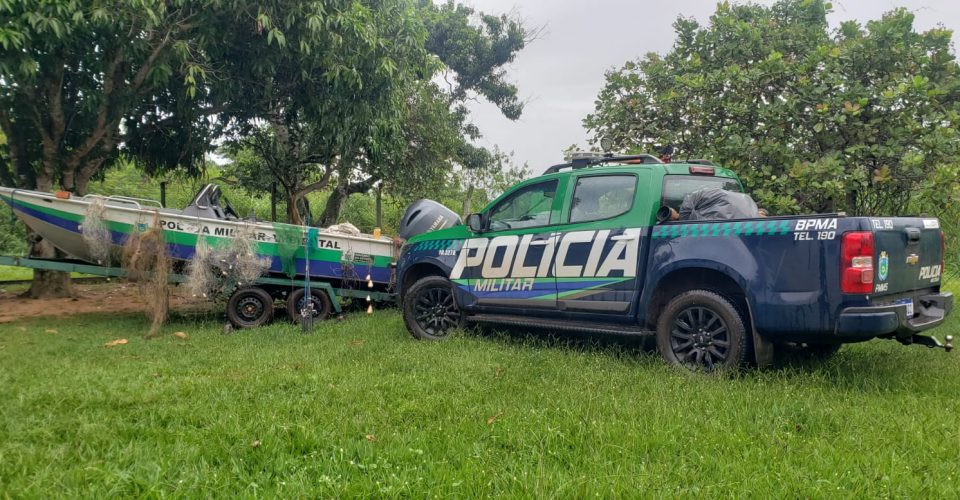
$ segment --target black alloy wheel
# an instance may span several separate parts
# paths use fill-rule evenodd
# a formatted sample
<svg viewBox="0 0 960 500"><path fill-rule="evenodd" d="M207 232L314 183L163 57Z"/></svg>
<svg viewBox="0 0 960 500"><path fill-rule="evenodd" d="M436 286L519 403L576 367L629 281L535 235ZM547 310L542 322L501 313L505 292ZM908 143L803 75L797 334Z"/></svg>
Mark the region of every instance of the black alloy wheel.
<svg viewBox="0 0 960 500"><path fill-rule="evenodd" d="M743 319L737 309L729 300L713 292L705 290L692 290L679 295L670 301L658 320L657 335L658 347L663 357L672 364L684 367L692 371L712 372L721 369L739 367L745 363L748 350L747 345L748 337Z"/></svg>
<svg viewBox="0 0 960 500"><path fill-rule="evenodd" d="M724 364L729 354L730 348L729 334L726 324L717 313L705 307L699 306L685 308L674 320L671 332L671 348L679 360L685 364L692 364L696 366L702 366L708 370L712 370L715 366Z"/></svg>
<svg viewBox="0 0 960 500"><path fill-rule="evenodd" d="M445 278L438 276L430 276L417 281L405 294L403 305L404 319L408 329L415 338L427 340L437 340L447 337L451 331L462 327L464 319L453 294L452 284Z"/></svg>

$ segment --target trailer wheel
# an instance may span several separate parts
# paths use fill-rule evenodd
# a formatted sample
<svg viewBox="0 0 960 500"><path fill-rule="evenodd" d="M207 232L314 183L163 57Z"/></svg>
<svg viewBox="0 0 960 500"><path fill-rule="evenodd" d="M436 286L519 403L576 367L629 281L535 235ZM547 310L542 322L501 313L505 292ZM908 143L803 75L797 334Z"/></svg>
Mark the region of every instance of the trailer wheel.
<svg viewBox="0 0 960 500"><path fill-rule="evenodd" d="M427 276L414 283L404 295L402 305L402 310L405 323L412 336L421 340L439 340L447 337L452 330L462 327L464 323L464 317L457 304L453 292L453 286L449 280L441 276Z"/></svg>
<svg viewBox="0 0 960 500"><path fill-rule="evenodd" d="M316 289L311 289L311 300L314 310L313 317L314 321L321 321L327 319L331 313L332 309L331 301L327 294L322 290ZM307 301L305 297L305 290L299 287L288 295L286 304L288 317L295 323L299 325L302 321L301 314L301 310Z"/></svg>
<svg viewBox="0 0 960 500"><path fill-rule="evenodd" d="M747 332L742 319L735 306L722 296L708 290L693 290L678 295L669 302L658 320L657 331L657 343L659 351L668 363L696 371L712 372L716 370L739 367L745 363L747 355Z"/></svg>
<svg viewBox="0 0 960 500"><path fill-rule="evenodd" d="M229 321L238 328L253 328L261 326L269 322L273 316L273 299L270 294L261 288L252 287L241 289L235 292L230 298L227 305L227 316Z"/></svg>

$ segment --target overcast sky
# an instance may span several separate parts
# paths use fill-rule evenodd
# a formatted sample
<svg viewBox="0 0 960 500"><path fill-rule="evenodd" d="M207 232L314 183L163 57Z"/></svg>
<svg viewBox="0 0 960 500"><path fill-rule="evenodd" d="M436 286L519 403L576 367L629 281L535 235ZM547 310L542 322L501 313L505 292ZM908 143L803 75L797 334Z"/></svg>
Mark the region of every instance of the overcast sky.
<svg viewBox="0 0 960 500"><path fill-rule="evenodd" d="M493 105L482 103L473 105L473 118L484 134L481 144L488 146L496 144L506 151L515 151L517 163L528 162L533 173L538 175L545 167L562 161L562 150L571 144L587 147L587 135L581 124L582 119L593 110L593 103L604 82L604 72L651 51L664 53L673 45L674 36L671 25L678 15L693 17L705 25L717 2L706 0L641 1L613 0L461 0L466 4L488 13L514 12L532 27L545 27L541 37L520 52L509 73L527 104L522 117L516 123L505 119ZM915 29L922 31L941 24L953 30L955 43L960 29L960 0L833 0L833 12L829 17L832 29L844 20L855 19L863 23L899 6L908 8L915 13Z"/></svg>

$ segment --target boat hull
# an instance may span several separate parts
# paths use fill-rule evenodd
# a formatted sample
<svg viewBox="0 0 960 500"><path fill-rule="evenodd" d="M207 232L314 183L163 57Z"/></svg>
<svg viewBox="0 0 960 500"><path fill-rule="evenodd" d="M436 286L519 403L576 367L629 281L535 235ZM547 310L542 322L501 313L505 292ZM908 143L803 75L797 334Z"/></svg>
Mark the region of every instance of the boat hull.
<svg viewBox="0 0 960 500"><path fill-rule="evenodd" d="M160 224L170 257L177 260L188 261L193 258L198 240L202 238L214 249L227 246L237 231L244 229L253 233L254 248L258 256L270 260L269 274L303 276L308 263L311 277L339 280L366 280L368 274L373 282L381 285L391 283L391 267L396 250L391 239L382 237L344 235L319 229L317 238L308 255L302 240L293 254L283 252L280 233L305 232L304 228L284 224L212 219L182 215L181 211L142 206L137 202L107 200L102 218L109 231L115 256L131 234ZM97 264L82 236L82 225L91 204L92 198L61 199L51 194L0 187L0 199L12 209L16 216L35 232L61 250L78 259Z"/></svg>

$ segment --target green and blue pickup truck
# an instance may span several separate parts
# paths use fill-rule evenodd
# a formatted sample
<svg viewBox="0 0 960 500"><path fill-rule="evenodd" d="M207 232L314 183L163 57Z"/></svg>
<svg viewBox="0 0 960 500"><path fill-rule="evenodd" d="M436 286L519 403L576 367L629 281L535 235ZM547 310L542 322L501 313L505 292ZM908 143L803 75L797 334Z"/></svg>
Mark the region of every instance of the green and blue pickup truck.
<svg viewBox="0 0 960 500"><path fill-rule="evenodd" d="M468 321L575 331L656 336L658 349L668 362L697 370L770 363L774 346L786 345L822 354L834 352L841 344L877 338L896 339L902 343L951 348L927 333L943 322L952 309L952 294L940 290L945 241L936 217L850 217L840 214L709 220L671 220L669 209L679 209L686 196L712 188L741 193L743 186L732 171L702 161L662 163L650 155L614 156L608 154L556 165L538 177L517 184L463 224L414 236L405 243L396 267L400 299L406 326L417 339L439 339Z"/></svg>

